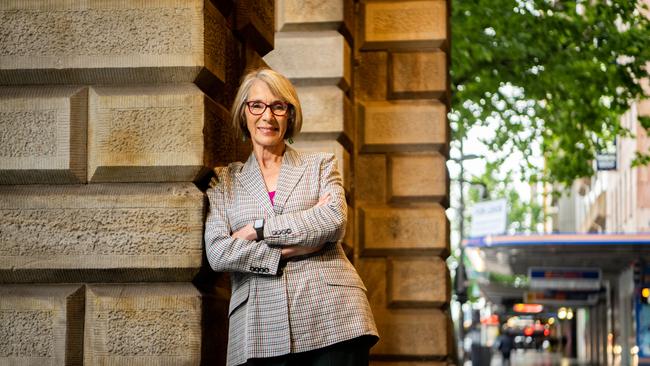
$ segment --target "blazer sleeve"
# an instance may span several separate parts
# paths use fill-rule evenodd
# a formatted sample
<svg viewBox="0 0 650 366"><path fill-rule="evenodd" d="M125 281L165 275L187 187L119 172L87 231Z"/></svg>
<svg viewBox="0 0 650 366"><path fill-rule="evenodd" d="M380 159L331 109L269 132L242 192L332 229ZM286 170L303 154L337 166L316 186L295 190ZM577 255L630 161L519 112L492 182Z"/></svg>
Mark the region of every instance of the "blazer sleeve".
<svg viewBox="0 0 650 366"><path fill-rule="evenodd" d="M219 272L246 272L264 275L277 275L282 249L270 247L260 242L232 238L229 221L226 213L225 194L226 186L221 178L214 186L208 189L207 194L209 201L209 210L206 221L205 232L206 255L212 269Z"/></svg>
<svg viewBox="0 0 650 366"><path fill-rule="evenodd" d="M336 159L333 154L329 154L320 161L320 187L319 198L329 192L331 196L329 202L325 205L295 212L288 213L268 218L265 223L264 232L264 243L273 246L285 246L296 245L316 247L329 242L336 242L344 236L347 219L347 206L341 176L337 169Z"/></svg>

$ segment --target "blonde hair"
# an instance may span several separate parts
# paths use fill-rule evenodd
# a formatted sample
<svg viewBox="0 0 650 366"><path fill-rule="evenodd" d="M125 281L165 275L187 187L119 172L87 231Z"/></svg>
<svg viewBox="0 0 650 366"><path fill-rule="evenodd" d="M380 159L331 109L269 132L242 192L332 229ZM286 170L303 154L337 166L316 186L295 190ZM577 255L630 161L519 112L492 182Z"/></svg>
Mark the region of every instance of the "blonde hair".
<svg viewBox="0 0 650 366"><path fill-rule="evenodd" d="M247 127L245 112L248 95L254 81L261 80L267 84L271 92L289 105L287 124L287 129L283 138L288 139L294 137L300 132L302 125L302 109L295 89L291 82L283 75L273 70L266 68L251 70L243 76L240 86L234 100L231 110L231 115L233 127L241 135L250 138L250 133Z"/></svg>

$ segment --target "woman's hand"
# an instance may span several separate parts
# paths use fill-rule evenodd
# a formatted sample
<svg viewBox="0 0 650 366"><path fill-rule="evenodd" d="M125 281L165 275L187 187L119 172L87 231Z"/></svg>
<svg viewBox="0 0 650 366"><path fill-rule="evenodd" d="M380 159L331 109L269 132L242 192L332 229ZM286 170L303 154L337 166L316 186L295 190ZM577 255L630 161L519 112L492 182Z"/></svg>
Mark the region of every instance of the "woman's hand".
<svg viewBox="0 0 650 366"><path fill-rule="evenodd" d="M236 238L253 241L258 239L257 238L257 234L255 230L252 225L253 224L248 224L235 232L231 235L232 238Z"/></svg>
<svg viewBox="0 0 650 366"><path fill-rule="evenodd" d="M332 195L328 192L320 198L318 202L313 206L316 207L320 207L325 205L329 203L331 196Z"/></svg>
<svg viewBox="0 0 650 366"><path fill-rule="evenodd" d="M312 247L308 247L297 245L289 246L281 248L281 258L284 259L311 254L321 250L324 246Z"/></svg>
<svg viewBox="0 0 650 366"><path fill-rule="evenodd" d="M299 256L311 254L321 250L324 245L319 246L315 247L308 247L297 245L292 245L294 246L283 247L281 251L281 258L286 259ZM328 204L331 198L331 194L328 192L320 198L318 202L313 207L320 207Z"/></svg>

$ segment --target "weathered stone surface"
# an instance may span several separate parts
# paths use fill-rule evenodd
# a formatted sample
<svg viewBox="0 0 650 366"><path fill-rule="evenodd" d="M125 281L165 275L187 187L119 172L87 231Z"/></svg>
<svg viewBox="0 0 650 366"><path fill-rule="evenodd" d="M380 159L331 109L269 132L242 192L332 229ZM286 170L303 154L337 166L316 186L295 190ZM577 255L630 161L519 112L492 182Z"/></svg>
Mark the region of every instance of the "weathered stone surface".
<svg viewBox="0 0 650 366"><path fill-rule="evenodd" d="M388 68L387 63L388 56L387 52L375 51L377 52L358 52L358 65L355 69L355 95L357 99L362 101L369 100L383 100L387 99L388 92L387 79L388 79L387 72Z"/></svg>
<svg viewBox="0 0 650 366"><path fill-rule="evenodd" d="M88 98L86 88L72 87L0 87L0 184L14 184L47 183L54 184L86 182L86 149Z"/></svg>
<svg viewBox="0 0 650 366"><path fill-rule="evenodd" d="M77 285L4 285L0 287L0 365L77 365L82 363L84 307L84 288Z"/></svg>
<svg viewBox="0 0 650 366"><path fill-rule="evenodd" d="M174 281L190 280L201 266L204 200L204 195L191 183L160 184L109 184L42 186L0 186L0 282L16 282L137 281L167 280Z"/></svg>
<svg viewBox="0 0 650 366"><path fill-rule="evenodd" d="M274 69L284 74L298 85L338 85L345 91L351 84L351 69L350 48L347 42L341 34L335 31L319 31L315 32L284 32L276 33L275 44L275 49L265 56L265 61Z"/></svg>
<svg viewBox="0 0 650 366"><path fill-rule="evenodd" d="M302 107L304 123L303 124L301 134L316 134L335 139L341 134L346 134L351 140L353 132L349 130L353 124L348 120L351 118L347 110L351 108L349 100L341 89L333 85L331 86L308 86L296 87Z"/></svg>
<svg viewBox="0 0 650 366"><path fill-rule="evenodd" d="M365 2L361 3L363 23L361 27L361 49L384 49L388 48L415 49L431 48L444 46L448 38L447 13L447 0L435 0L431 1L389 1Z"/></svg>
<svg viewBox="0 0 650 366"><path fill-rule="evenodd" d="M390 156L388 165L389 169L389 183L391 199L396 201L409 200L417 200L440 201L445 200L448 194L447 173L445 162L445 157L438 153L432 154L403 154Z"/></svg>
<svg viewBox="0 0 650 366"><path fill-rule="evenodd" d="M334 154L337 160L338 168L339 173L342 175L344 188L349 194L351 187L351 175L350 154L341 144L336 141L330 140L318 140L314 141L304 140L298 140L291 146L298 151L307 152L326 152Z"/></svg>
<svg viewBox="0 0 650 366"><path fill-rule="evenodd" d="M243 64L246 65L244 69L247 70L251 70L261 68L268 67L268 65L264 60L260 54L251 46L247 45L244 50L244 60Z"/></svg>
<svg viewBox="0 0 650 366"><path fill-rule="evenodd" d="M386 202L387 192L387 170L386 155L382 154L360 154L356 156L355 171L355 194L356 202L361 203L382 203Z"/></svg>
<svg viewBox="0 0 650 366"><path fill-rule="evenodd" d="M450 301L450 283L448 270L445 261L439 257L419 256L421 257L389 257L387 261L388 268L387 275L388 281L387 292L388 307L438 307Z"/></svg>
<svg viewBox="0 0 650 366"><path fill-rule="evenodd" d="M419 98L441 98L446 94L448 82L447 55L443 52L438 50L429 52L396 52L391 54L390 71L390 92L391 98L397 99L410 97Z"/></svg>
<svg viewBox="0 0 650 366"><path fill-rule="evenodd" d="M278 0L277 3L276 17L277 21L276 27L278 31L285 31L329 29L337 29L344 20L344 0L331 0L327 1L313 0Z"/></svg>
<svg viewBox="0 0 650 366"><path fill-rule="evenodd" d="M90 89L88 153L88 180L92 182L145 182L168 181L195 181L212 167L217 156L229 153L234 143L231 136L224 135L222 149L217 142L220 136L210 136L207 130L217 128L214 124L228 124L228 112L207 97L193 84L181 84L170 86L130 87L98 87Z"/></svg>
<svg viewBox="0 0 650 366"><path fill-rule="evenodd" d="M88 286L86 305L86 324L84 332L84 365L150 365L155 364L178 365L196 365L200 363L201 340L201 302L200 293L189 283L166 283L162 284L141 284L95 285Z"/></svg>
<svg viewBox="0 0 650 366"><path fill-rule="evenodd" d="M247 41L246 43L251 44L257 51L260 55L264 55L273 49L274 43L274 27L275 23L274 12L274 0L237 0L235 5L236 9L235 17L236 29Z"/></svg>
<svg viewBox="0 0 650 366"><path fill-rule="evenodd" d="M437 101L396 101L394 102L364 102L359 105L359 116L361 128L360 135L361 149L365 152L405 151L426 150L445 150L448 143L448 129L445 105Z"/></svg>
<svg viewBox="0 0 650 366"><path fill-rule="evenodd" d="M386 289L386 280L387 269L386 260L382 258L368 258L362 257L354 264L368 289L367 294L372 308L376 324L381 337L379 341L371 350L371 354L377 356L399 356L412 359L416 357L423 358L441 358L449 354L452 345L448 338L449 328L449 316L445 311L438 309L388 308Z"/></svg>
<svg viewBox="0 0 650 366"><path fill-rule="evenodd" d="M113 1L93 0L81 2L71 2L66 0L38 1L12 1L0 2L0 34L4 34L0 52L0 84L80 83L85 84L192 82L199 76L223 80L224 75L225 45L223 36L231 33L224 18L208 0Z"/></svg>
<svg viewBox="0 0 650 366"><path fill-rule="evenodd" d="M360 228L359 239L363 255L413 255L417 253L426 253L431 255L448 253L449 245L449 226L443 207L436 205L424 207L408 207L368 206L359 208L359 222Z"/></svg>

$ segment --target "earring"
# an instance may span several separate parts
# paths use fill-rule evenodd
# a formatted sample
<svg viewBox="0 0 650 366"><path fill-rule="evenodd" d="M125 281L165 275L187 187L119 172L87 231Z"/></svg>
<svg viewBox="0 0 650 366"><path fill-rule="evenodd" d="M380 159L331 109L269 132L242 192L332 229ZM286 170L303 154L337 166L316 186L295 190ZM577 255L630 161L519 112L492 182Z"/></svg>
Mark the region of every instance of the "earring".
<svg viewBox="0 0 650 366"><path fill-rule="evenodd" d="M247 139L245 135L242 136L242 141L245 142L246 142Z"/></svg>
<svg viewBox="0 0 650 366"><path fill-rule="evenodd" d="M294 142L292 138L291 137L287 139L287 140L289 144L293 144L293 142Z"/></svg>

